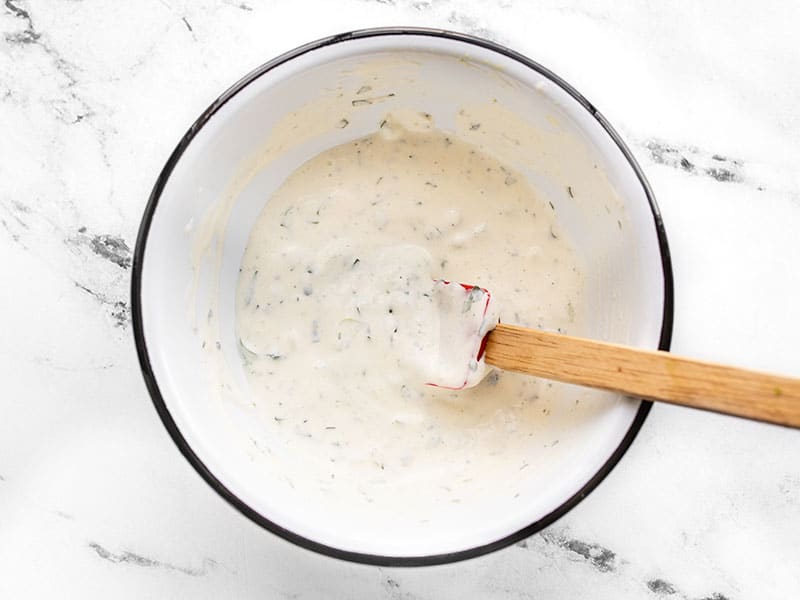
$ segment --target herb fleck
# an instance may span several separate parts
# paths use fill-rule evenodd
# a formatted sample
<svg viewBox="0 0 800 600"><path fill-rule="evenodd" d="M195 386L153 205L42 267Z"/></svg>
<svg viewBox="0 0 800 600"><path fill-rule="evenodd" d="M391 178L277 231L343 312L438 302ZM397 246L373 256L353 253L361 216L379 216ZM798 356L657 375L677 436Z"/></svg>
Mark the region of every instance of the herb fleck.
<svg viewBox="0 0 800 600"><path fill-rule="evenodd" d="M463 307L462 312L467 313L474 302L482 300L483 296L483 291L481 287L473 286L468 294Z"/></svg>

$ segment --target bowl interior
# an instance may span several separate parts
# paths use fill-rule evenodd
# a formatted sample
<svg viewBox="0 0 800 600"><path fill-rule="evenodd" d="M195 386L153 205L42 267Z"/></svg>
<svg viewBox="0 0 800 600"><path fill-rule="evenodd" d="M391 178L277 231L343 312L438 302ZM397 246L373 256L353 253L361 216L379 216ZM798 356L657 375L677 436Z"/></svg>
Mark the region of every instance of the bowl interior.
<svg viewBox="0 0 800 600"><path fill-rule="evenodd" d="M586 314L582 335L649 348L658 347L662 326L665 284L657 229L648 195L632 164L592 111L547 75L507 55L464 41L428 35L397 35L360 38L305 49L289 60L279 61L225 99L175 158L139 243L145 243L140 265L141 339L146 348L151 380L187 446L221 485L259 516L305 539L347 552L400 557L443 555L488 545L559 512L601 471L620 445L637 417L640 401L564 385L563 406L554 411L530 449L530 468L523 473L487 472L485 491L454 505L432 500L422 516L402 511L402 497L396 506L355 504L349 495L333 495L322 504L291 477L310 467L306 457L271 452L262 427L248 412L249 396L234 331L235 292L239 266L253 222L272 193L294 169L323 150L374 132L388 110L409 109L430 113L438 127L476 145L522 172L536 190L553 202L560 221L584 266ZM478 131L468 127L474 118L482 119ZM369 103L357 92L369 87ZM415 482L409 481L406 492L413 495ZM575 409L575 399L591 399Z"/></svg>

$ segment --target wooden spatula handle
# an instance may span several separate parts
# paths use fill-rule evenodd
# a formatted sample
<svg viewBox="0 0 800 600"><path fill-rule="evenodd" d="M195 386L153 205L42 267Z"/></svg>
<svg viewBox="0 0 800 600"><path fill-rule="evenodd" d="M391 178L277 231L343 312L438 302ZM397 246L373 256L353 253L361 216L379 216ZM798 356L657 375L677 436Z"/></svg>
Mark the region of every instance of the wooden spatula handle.
<svg viewBox="0 0 800 600"><path fill-rule="evenodd" d="M673 403L793 427L800 427L800 380L682 358L666 352L645 350L509 325L501 324L489 334L485 351L486 362L499 368L581 385L617 391L634 396Z"/></svg>

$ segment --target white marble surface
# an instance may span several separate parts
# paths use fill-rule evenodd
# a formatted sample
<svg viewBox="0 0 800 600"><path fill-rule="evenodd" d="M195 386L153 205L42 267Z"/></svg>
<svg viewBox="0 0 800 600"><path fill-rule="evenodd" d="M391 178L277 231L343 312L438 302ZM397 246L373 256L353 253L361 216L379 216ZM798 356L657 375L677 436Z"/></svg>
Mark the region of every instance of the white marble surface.
<svg viewBox="0 0 800 600"><path fill-rule="evenodd" d="M527 542L467 563L424 569L384 569L343 563L301 550L257 528L219 498L180 456L156 416L138 371L128 314L130 251L149 190L173 146L196 116L237 77L278 53L323 35L372 25L411 24L463 30L510 45L556 71L583 92L620 130L645 168L662 209L674 257L676 292L674 350L690 355L800 375L800 54L797 40L800 6L795 2L663 3L511 0L229 1L145 0L134 2L7 0L0 8L0 260L3 283L0 294L0 598L153 598L657 598L733 600L796 597L800 590L800 432L672 407L655 407L631 450L600 488L567 516Z"/></svg>

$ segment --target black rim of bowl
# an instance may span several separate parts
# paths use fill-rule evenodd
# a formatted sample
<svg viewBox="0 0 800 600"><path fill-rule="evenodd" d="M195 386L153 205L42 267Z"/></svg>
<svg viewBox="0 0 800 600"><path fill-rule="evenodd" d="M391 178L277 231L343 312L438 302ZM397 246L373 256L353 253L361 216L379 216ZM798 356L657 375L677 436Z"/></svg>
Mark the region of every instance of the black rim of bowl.
<svg viewBox="0 0 800 600"><path fill-rule="evenodd" d="M664 279L663 313L659 349L669 351L673 321L673 282L670 254L663 222L651 188L629 149L606 119L577 91L554 73L530 59L501 45L480 38L445 30L408 27L391 27L360 30L335 35L309 43L279 56L257 68L234 84L209 106L191 126L168 159L155 184L144 212L137 238L132 269L131 302L134 338L142 372L154 405L163 423L179 450L200 475L212 488L241 513L260 526L304 548L339 559L381 566L419 566L449 563L484 555L526 538L552 524L583 500L609 473L631 445L649 412L652 402L642 401L634 419L619 445L594 476L576 493L547 515L520 530L493 542L457 552L416 556L391 556L347 551L316 542L284 528L255 511L218 480L193 451L179 430L164 401L150 363L144 332L142 317L141 286L144 255L150 226L162 192L176 164L197 133L224 104L252 82L274 68L308 52L341 42L375 37L404 35L437 37L470 44L504 55L536 71L566 91L594 117L616 144L634 171L649 201L657 233Z"/></svg>

